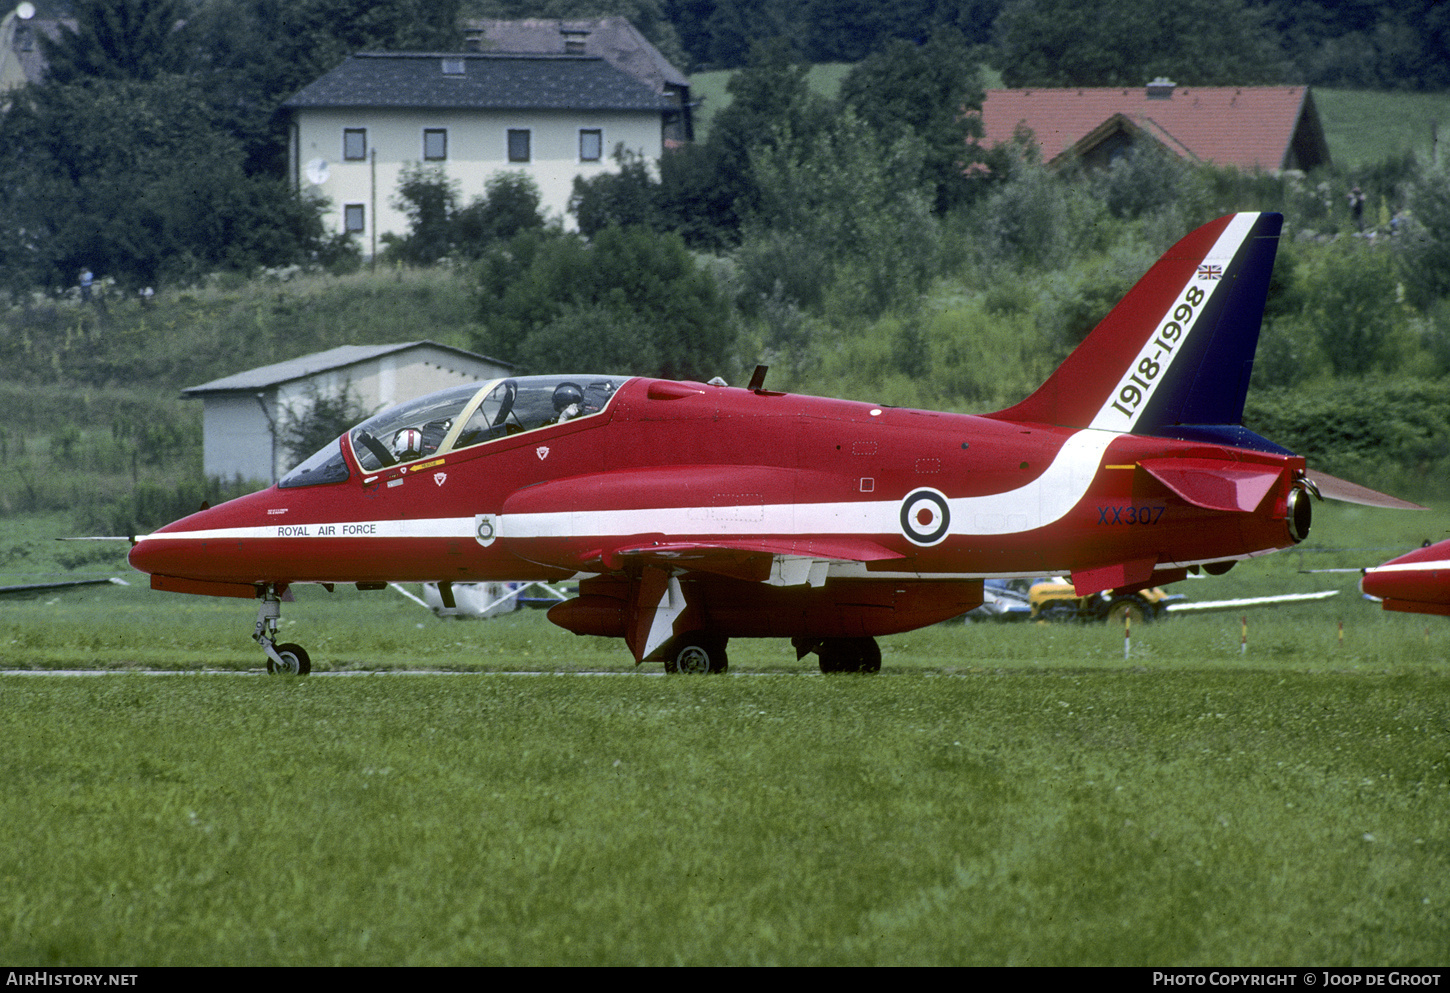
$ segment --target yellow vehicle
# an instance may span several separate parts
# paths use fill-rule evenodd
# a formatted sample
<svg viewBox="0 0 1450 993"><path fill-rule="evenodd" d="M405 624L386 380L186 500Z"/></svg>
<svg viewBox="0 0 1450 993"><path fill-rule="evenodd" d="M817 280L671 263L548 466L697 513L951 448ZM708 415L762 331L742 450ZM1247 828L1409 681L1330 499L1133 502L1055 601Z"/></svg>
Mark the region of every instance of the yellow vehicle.
<svg viewBox="0 0 1450 993"><path fill-rule="evenodd" d="M1104 621L1121 626L1126 616L1136 623L1142 623L1163 616L1171 604L1186 600L1183 594L1170 594L1159 588L1150 588L1114 596L1111 590L1082 597L1077 595L1071 582L1061 577L1034 579L1028 591L1032 619L1044 621Z"/></svg>

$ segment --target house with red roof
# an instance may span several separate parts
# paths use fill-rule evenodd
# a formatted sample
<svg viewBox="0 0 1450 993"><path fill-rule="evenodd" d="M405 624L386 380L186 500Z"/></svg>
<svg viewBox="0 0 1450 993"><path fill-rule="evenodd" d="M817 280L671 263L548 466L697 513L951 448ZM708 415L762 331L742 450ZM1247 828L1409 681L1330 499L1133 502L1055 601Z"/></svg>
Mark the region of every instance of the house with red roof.
<svg viewBox="0 0 1450 993"><path fill-rule="evenodd" d="M1051 88L987 91L981 113L986 147L1008 142L1025 129L1040 149L1042 162L1055 169L1075 162L1091 168L1106 166L1136 145L1151 141L1181 159L1247 170L1308 170L1331 163L1323 129L1308 86L1241 87L1183 87L1161 77L1142 88Z"/></svg>

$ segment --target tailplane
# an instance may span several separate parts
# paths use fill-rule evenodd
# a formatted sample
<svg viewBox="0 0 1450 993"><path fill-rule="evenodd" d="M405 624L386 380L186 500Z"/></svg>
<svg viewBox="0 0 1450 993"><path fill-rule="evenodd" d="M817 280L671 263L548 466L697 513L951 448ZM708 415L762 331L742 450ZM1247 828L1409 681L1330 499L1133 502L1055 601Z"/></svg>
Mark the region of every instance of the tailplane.
<svg viewBox="0 0 1450 993"><path fill-rule="evenodd" d="M1179 241L1143 277L1037 391L1019 404L990 416L1006 420L1204 440L1284 452L1240 425L1282 221L1278 213L1238 213L1210 222Z"/></svg>

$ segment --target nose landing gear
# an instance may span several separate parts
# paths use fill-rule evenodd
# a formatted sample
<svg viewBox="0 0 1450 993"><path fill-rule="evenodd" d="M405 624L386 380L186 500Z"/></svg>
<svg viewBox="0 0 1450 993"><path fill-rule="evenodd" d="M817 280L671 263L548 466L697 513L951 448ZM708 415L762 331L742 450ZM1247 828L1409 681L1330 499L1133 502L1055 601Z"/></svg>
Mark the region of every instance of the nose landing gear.
<svg viewBox="0 0 1450 993"><path fill-rule="evenodd" d="M269 674L306 675L310 673L310 657L302 647L294 643L275 644L281 609L281 596L276 586L269 584L262 588L258 615L253 636L267 656L267 670Z"/></svg>

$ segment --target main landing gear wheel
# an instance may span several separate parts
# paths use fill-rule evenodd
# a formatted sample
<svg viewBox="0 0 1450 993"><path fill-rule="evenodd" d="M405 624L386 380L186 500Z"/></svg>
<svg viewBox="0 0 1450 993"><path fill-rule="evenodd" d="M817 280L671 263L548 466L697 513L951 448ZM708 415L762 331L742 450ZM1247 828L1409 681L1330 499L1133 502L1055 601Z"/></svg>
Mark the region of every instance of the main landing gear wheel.
<svg viewBox="0 0 1450 993"><path fill-rule="evenodd" d="M679 637L665 658L665 672L672 674L717 674L726 672L728 668L725 638L700 632L696 632Z"/></svg>
<svg viewBox="0 0 1450 993"><path fill-rule="evenodd" d="M280 664L269 657L267 661L267 670L269 674L299 675L306 675L310 673L310 658L308 654L301 646L294 643L285 643L274 647L281 660Z"/></svg>
<svg viewBox="0 0 1450 993"><path fill-rule="evenodd" d="M818 655L821 672L826 674L843 673L878 673L881 666L881 652L875 638L825 638L816 650Z"/></svg>

